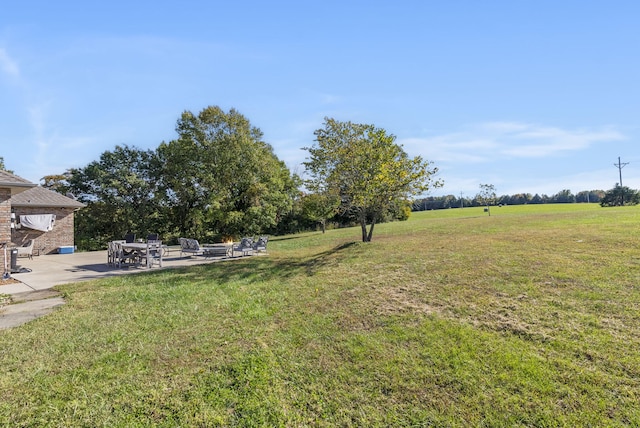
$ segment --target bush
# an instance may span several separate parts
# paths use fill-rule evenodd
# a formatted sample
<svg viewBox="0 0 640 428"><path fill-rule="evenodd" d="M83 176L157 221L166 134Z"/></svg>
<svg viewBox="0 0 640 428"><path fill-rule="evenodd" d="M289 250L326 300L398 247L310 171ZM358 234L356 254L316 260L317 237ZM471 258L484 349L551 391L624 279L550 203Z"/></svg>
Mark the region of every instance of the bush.
<svg viewBox="0 0 640 428"><path fill-rule="evenodd" d="M618 185L612 189L608 190L605 194L605 196L601 199L600 204L603 207L619 206L628 205L637 205L640 201L640 193L626 186L620 186Z"/></svg>

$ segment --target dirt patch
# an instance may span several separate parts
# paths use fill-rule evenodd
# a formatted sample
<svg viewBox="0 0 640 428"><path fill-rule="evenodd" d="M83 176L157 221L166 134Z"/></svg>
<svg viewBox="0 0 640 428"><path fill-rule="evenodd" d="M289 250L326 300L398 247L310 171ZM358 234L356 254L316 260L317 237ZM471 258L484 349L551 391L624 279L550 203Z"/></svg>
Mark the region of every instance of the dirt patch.
<svg viewBox="0 0 640 428"><path fill-rule="evenodd" d="M0 278L0 286L11 284L20 283L22 282L13 278L3 279Z"/></svg>

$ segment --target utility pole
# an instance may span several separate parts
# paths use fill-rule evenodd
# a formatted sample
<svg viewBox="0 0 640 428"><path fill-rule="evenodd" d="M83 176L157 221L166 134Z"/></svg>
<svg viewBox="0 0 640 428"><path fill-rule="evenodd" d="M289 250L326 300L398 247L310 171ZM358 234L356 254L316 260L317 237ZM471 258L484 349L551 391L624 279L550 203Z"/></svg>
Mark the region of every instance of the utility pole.
<svg viewBox="0 0 640 428"><path fill-rule="evenodd" d="M460 207L463 208L464 208L463 194L461 191L460 196Z"/></svg>
<svg viewBox="0 0 640 428"><path fill-rule="evenodd" d="M621 188L622 186L622 168L627 165L628 165L628 161L627 163L621 163L621 160L619 156L618 158L618 163L613 165L616 166L619 170L619 181Z"/></svg>
<svg viewBox="0 0 640 428"><path fill-rule="evenodd" d="M622 188L622 168L627 165L628 165L628 161L627 163L621 163L621 160L619 156L618 159L618 163L613 165L616 166L619 170L619 181L621 196L621 200L622 204L620 205L624 206L624 192Z"/></svg>

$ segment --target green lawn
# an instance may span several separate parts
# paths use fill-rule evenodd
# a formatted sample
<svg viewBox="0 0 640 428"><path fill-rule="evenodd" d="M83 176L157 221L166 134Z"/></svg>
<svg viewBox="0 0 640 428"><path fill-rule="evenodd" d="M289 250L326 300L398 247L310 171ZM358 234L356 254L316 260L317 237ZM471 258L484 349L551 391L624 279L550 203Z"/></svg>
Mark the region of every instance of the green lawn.
<svg viewBox="0 0 640 428"><path fill-rule="evenodd" d="M640 426L640 251L638 243L640 208L601 208L596 204L492 207L490 218L480 207L414 213L409 221L377 225L372 243L359 244L360 228L271 238L268 255L184 269L123 276L61 287L69 303L51 315L0 334L0 426L500 426Z"/></svg>

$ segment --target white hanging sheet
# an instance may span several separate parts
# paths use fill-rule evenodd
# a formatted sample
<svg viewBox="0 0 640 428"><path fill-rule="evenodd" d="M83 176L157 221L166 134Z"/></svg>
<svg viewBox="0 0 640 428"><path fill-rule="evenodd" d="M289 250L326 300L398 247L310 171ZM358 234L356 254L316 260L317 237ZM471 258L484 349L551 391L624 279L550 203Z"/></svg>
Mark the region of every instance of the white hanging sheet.
<svg viewBox="0 0 640 428"><path fill-rule="evenodd" d="M36 230L46 232L50 231L53 229L56 217L54 214L38 214L36 215L20 215L20 221L21 227L25 227Z"/></svg>

